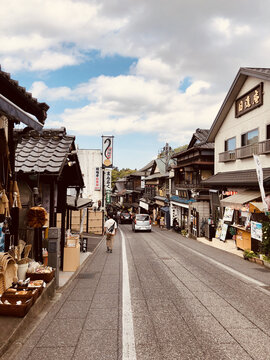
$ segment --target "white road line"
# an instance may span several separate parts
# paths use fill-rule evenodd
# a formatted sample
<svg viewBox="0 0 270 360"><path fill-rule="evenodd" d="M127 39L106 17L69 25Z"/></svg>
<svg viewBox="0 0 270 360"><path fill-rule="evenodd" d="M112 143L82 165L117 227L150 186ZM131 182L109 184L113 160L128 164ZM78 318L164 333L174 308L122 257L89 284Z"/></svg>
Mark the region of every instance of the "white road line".
<svg viewBox="0 0 270 360"><path fill-rule="evenodd" d="M122 241L122 271L123 275L122 292L122 360L136 360L136 354L134 333L131 300L130 291L129 276L126 249L125 237L120 228L120 232Z"/></svg>
<svg viewBox="0 0 270 360"><path fill-rule="evenodd" d="M197 251L190 248L189 247L179 243L176 243L179 245L185 248L199 256L216 265L216 266L221 268L249 282L261 287L266 286L266 284L259 281L241 273L238 271L211 258Z"/></svg>

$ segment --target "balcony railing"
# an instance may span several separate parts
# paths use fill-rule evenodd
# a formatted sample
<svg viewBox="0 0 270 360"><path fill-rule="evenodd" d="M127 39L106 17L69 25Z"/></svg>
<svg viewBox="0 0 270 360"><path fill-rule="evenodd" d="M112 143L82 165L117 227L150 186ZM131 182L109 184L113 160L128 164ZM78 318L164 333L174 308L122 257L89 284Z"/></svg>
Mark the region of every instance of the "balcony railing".
<svg viewBox="0 0 270 360"><path fill-rule="evenodd" d="M270 153L270 139L268 139L259 143L259 154L265 154Z"/></svg>
<svg viewBox="0 0 270 360"><path fill-rule="evenodd" d="M229 150L231 151L227 151L219 154L219 162L224 162L235 161L236 159L236 155L235 150Z"/></svg>
<svg viewBox="0 0 270 360"><path fill-rule="evenodd" d="M270 139L267 139L267 140L257 143L241 147L234 150L230 151L223 152L219 154L219 162L225 162L234 161L237 159L242 159L250 157L252 157L254 153L255 155L260 154L270 154Z"/></svg>
<svg viewBox="0 0 270 360"><path fill-rule="evenodd" d="M241 147L236 149L236 157L237 159L241 159L251 157L252 157L254 153L256 156L259 152L259 143L254 143L256 144L253 144Z"/></svg>

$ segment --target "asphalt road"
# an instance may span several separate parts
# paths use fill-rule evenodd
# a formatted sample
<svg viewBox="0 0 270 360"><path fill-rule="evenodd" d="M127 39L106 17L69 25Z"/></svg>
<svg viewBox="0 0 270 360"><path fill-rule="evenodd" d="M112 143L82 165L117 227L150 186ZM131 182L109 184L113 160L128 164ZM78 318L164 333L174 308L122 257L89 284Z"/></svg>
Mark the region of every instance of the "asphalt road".
<svg viewBox="0 0 270 360"><path fill-rule="evenodd" d="M37 327L29 331L29 337L21 336L13 346L17 353L3 358L18 360L143 360L223 360L270 359L270 271L258 265L245 261L237 256L184 237L172 231L162 230L155 227L151 233L133 233L130 225L121 225L116 237L112 254L106 253L105 240L101 242L76 277L66 287L59 291L46 311L40 315L41 320Z"/></svg>
<svg viewBox="0 0 270 360"><path fill-rule="evenodd" d="M155 228L151 233L132 233L130 225L122 225L121 229L126 240L127 253L129 272L135 346L137 359L182 359L231 359L235 360L240 359L270 359L270 274L269 270L253 263L245 261L237 256L208 246L191 239L187 239L174 232Z"/></svg>

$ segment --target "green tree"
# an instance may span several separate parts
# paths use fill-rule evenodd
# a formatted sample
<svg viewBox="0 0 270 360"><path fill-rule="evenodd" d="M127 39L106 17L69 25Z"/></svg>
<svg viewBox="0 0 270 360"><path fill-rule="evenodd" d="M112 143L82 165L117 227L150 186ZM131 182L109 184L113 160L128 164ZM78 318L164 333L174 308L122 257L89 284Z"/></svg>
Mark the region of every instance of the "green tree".
<svg viewBox="0 0 270 360"><path fill-rule="evenodd" d="M137 170L133 170L129 168L122 168L120 171L117 167L112 170L112 184L114 185L118 178L119 179L129 175Z"/></svg>

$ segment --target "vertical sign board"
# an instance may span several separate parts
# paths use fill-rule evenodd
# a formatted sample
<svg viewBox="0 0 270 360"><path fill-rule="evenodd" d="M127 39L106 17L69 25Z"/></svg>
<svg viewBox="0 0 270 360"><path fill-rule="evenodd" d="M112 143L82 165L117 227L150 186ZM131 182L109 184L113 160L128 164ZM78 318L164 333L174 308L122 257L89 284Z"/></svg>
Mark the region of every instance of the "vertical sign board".
<svg viewBox="0 0 270 360"><path fill-rule="evenodd" d="M105 192L111 191L111 181L112 173L112 169L110 169L108 168L104 170L104 180Z"/></svg>
<svg viewBox="0 0 270 360"><path fill-rule="evenodd" d="M106 204L111 203L111 185L112 169L110 168L106 168L104 171L104 185L106 196Z"/></svg>
<svg viewBox="0 0 270 360"><path fill-rule="evenodd" d="M95 169L95 189L96 191L100 191L101 187L101 182L100 169L101 168L97 167Z"/></svg>
<svg viewBox="0 0 270 360"><path fill-rule="evenodd" d="M105 168L112 168L113 166L113 136L102 136L102 167Z"/></svg>

